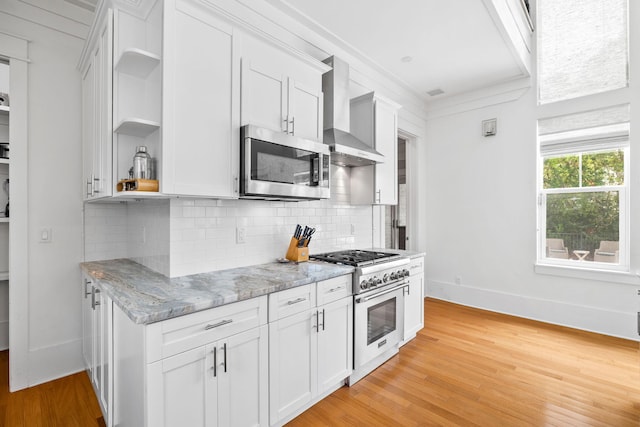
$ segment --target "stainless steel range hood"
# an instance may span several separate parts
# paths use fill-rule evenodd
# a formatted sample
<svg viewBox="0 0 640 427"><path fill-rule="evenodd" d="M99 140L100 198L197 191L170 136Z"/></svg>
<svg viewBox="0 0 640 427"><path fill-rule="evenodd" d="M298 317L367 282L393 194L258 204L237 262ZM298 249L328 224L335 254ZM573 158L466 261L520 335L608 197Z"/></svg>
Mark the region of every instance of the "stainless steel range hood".
<svg viewBox="0 0 640 427"><path fill-rule="evenodd" d="M324 127L323 142L329 146L331 153L331 162L343 166L365 166L384 162L384 156L367 144L349 133L350 121L349 74L349 65L336 57L332 56L323 61L334 68L324 74L322 78L324 97Z"/></svg>

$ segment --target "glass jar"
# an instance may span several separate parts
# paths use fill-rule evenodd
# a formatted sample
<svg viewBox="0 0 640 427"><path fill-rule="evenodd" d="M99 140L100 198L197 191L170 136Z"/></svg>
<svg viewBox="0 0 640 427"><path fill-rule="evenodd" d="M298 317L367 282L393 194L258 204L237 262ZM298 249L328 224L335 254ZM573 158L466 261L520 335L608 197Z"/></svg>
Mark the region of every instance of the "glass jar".
<svg viewBox="0 0 640 427"><path fill-rule="evenodd" d="M146 146L138 146L137 151L133 159L133 179L152 179L150 171L151 162L151 158L148 152Z"/></svg>

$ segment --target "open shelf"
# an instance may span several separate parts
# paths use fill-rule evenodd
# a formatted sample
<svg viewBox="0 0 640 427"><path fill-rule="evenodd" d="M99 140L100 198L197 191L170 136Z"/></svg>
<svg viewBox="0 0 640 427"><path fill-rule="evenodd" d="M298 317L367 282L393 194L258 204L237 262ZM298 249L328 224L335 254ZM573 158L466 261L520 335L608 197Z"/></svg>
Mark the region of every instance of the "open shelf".
<svg viewBox="0 0 640 427"><path fill-rule="evenodd" d="M124 191L120 192L114 191L113 196L114 199L141 199L156 198L161 199L166 198L170 198L170 196L163 193L146 191Z"/></svg>
<svg viewBox="0 0 640 427"><path fill-rule="evenodd" d="M121 121L114 131L116 133L128 135L138 137L145 137L149 135L155 131L160 128L160 123L144 119L134 118L128 118Z"/></svg>
<svg viewBox="0 0 640 427"><path fill-rule="evenodd" d="M138 77L143 78L147 77L158 65L160 62L160 57L150 52L136 48L127 48L122 53L117 63L116 68L117 71Z"/></svg>

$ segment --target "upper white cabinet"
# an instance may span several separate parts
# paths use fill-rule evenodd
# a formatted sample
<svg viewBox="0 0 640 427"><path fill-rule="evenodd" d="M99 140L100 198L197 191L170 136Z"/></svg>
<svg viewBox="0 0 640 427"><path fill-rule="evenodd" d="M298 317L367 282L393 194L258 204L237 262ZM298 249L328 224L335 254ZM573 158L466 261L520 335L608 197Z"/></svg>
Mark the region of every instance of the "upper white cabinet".
<svg viewBox="0 0 640 427"><path fill-rule="evenodd" d="M227 16L222 16L216 4L191 0L142 0L138 2L108 0L99 4L96 25L91 31L81 62L83 89L84 186L87 200L105 197L134 198L161 196L185 196L219 198L237 198L239 187L240 126L248 122L321 142L323 130L323 103L321 75L330 68L323 63L271 40L267 40ZM129 178L137 146L145 146L152 159L152 173L159 182L159 192L119 191L118 181Z"/></svg>
<svg viewBox="0 0 640 427"><path fill-rule="evenodd" d="M248 37L243 46L241 81L241 125L250 124L287 133L316 141L322 141L323 129L323 109L322 74L330 68L319 61L304 61L266 42Z"/></svg>
<svg viewBox="0 0 640 427"><path fill-rule="evenodd" d="M397 112L400 106L371 92L351 100L351 122L350 129L351 133L380 152L385 158L384 162L372 166L356 167L351 169L351 203L356 204L396 205L398 200L397 161Z"/></svg>
<svg viewBox="0 0 640 427"><path fill-rule="evenodd" d="M89 200L107 197L111 196L113 188L112 183L112 81L113 11L108 9L102 23L96 29L96 37L92 46L89 50L85 66L82 73L83 113L82 121L83 125L83 179L84 199Z"/></svg>
<svg viewBox="0 0 640 427"><path fill-rule="evenodd" d="M195 2L181 1L169 1L165 3L163 56L164 60L163 97L163 137L161 190L168 194L228 198L238 197L239 159L239 127L240 63L236 32L231 25L217 18L205 7Z"/></svg>

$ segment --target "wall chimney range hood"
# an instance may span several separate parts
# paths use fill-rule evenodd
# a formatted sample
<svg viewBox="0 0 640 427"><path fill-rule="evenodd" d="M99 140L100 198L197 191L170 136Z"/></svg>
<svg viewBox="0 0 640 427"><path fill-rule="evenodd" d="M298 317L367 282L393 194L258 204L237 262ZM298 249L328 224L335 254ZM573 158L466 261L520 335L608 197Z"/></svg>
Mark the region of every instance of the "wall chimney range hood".
<svg viewBox="0 0 640 427"><path fill-rule="evenodd" d="M365 166L384 162L384 156L367 144L349 133L350 121L349 74L349 65L336 57L332 56L322 61L331 66L333 69L323 74L322 81L324 96L324 125L323 142L329 146L331 153L331 163L343 166Z"/></svg>

